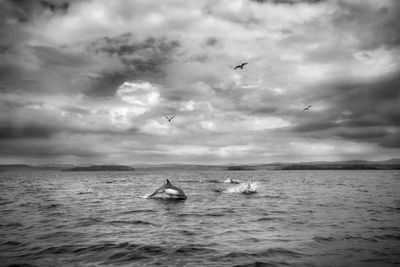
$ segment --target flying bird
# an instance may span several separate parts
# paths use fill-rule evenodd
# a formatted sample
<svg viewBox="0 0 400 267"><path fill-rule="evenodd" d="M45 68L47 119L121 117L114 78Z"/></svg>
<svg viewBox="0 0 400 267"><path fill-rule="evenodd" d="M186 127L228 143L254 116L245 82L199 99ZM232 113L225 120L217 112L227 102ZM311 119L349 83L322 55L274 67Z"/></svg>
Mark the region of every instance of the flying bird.
<svg viewBox="0 0 400 267"><path fill-rule="evenodd" d="M241 65L237 65L234 69L234 70L239 69L237 68L243 69L243 67L247 64L249 63L242 63Z"/></svg>
<svg viewBox="0 0 400 267"><path fill-rule="evenodd" d="M170 123L171 121L176 115L175 115L171 117L165 116L167 115L162 114Z"/></svg>
<svg viewBox="0 0 400 267"><path fill-rule="evenodd" d="M307 110L310 110L308 109L312 107L310 104L309 106L303 109L303 112Z"/></svg>

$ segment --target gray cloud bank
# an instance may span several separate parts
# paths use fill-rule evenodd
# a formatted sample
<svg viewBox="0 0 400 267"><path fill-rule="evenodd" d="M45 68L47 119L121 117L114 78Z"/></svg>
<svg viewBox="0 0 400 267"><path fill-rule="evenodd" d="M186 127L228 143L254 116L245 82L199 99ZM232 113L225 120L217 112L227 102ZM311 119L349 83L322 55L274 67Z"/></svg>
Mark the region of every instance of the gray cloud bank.
<svg viewBox="0 0 400 267"><path fill-rule="evenodd" d="M391 0L379 1L227 1L128 1L6 1L0 2L0 158L3 163L59 160L73 163L94 162L119 163L165 163L170 162L213 163L364 159L379 160L398 156L400 151L399 67L400 49L400 2ZM243 70L232 70L240 62L249 62ZM169 123L161 114L177 116ZM312 105L309 111L302 112L307 105Z"/></svg>

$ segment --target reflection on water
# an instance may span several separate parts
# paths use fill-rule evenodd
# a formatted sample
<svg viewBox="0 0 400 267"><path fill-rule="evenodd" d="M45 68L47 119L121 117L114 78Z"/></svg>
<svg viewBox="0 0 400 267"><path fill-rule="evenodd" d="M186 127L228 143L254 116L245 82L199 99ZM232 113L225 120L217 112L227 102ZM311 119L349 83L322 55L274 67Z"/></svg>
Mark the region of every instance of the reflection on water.
<svg viewBox="0 0 400 267"><path fill-rule="evenodd" d="M0 257L2 265L29 264L40 266L92 266L96 265L141 266L300 266L392 266L400 263L400 196L400 171L265 171L207 172L63 172L48 171L16 172L0 172ZM140 197L152 192L165 182L165 178L183 189L189 198L185 200L147 199ZM242 195L241 184L223 183L229 179L246 182L252 180L258 194Z"/></svg>

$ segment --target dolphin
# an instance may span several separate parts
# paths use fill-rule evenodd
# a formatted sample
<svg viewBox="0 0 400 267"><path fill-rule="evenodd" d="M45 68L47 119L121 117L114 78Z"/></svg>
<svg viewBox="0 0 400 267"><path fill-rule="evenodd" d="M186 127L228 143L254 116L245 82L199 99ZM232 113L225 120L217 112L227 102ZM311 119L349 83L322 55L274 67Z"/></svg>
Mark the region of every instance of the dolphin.
<svg viewBox="0 0 400 267"><path fill-rule="evenodd" d="M240 182L233 180L230 178L229 178L225 180L224 183L235 184L239 184Z"/></svg>
<svg viewBox="0 0 400 267"><path fill-rule="evenodd" d="M167 179L166 178L166 183L162 186L156 190L150 195L147 197L151 197L155 195L160 193L164 193L173 198L178 199L185 199L187 198L183 190L171 184L169 180Z"/></svg>

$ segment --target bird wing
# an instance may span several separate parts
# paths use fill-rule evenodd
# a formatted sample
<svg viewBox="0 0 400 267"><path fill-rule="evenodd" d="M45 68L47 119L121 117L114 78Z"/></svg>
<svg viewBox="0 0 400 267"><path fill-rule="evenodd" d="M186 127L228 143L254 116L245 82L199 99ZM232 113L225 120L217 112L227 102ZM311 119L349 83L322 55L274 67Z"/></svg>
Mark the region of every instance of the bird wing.
<svg viewBox="0 0 400 267"><path fill-rule="evenodd" d="M175 116L170 117L169 120L170 121L177 115L173 115Z"/></svg>
<svg viewBox="0 0 400 267"><path fill-rule="evenodd" d="M162 114L168 121L169 119L166 115Z"/></svg>
<svg viewBox="0 0 400 267"><path fill-rule="evenodd" d="M238 69L236 68L240 68L240 67L239 65L235 67L234 70Z"/></svg>
<svg viewBox="0 0 400 267"><path fill-rule="evenodd" d="M242 67L245 65L249 64L247 63L242 63Z"/></svg>

